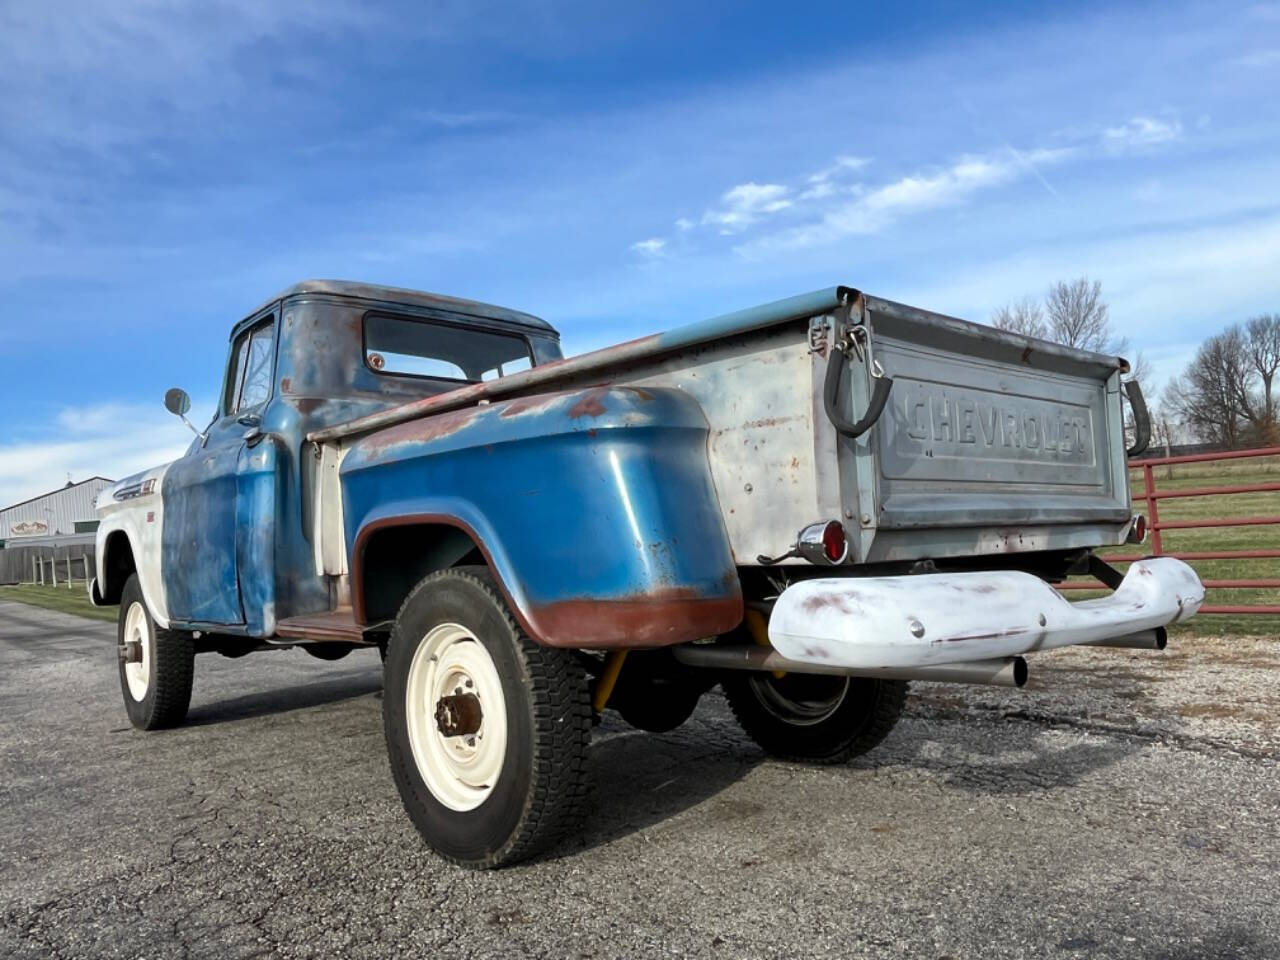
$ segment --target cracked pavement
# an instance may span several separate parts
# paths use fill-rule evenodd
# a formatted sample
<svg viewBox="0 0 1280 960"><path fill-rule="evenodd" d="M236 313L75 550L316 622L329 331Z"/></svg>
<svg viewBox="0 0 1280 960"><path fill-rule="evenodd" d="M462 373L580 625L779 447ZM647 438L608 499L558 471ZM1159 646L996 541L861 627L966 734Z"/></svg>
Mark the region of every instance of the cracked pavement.
<svg viewBox="0 0 1280 960"><path fill-rule="evenodd" d="M200 656L189 723L177 730L143 735L130 728L120 701L112 625L0 602L0 957L665 957L1142 958L1280 958L1280 643L1257 640L1178 640L1166 654L1080 649L1037 655L1026 691L915 684L908 715L881 748L844 767L816 768L768 760L739 732L719 695L707 696L693 720L668 735L636 733L608 714L592 744L596 802L579 835L539 861L494 874L448 867L426 850L401 810L384 758L380 716L381 668L375 651L326 664L293 649L237 660Z"/></svg>

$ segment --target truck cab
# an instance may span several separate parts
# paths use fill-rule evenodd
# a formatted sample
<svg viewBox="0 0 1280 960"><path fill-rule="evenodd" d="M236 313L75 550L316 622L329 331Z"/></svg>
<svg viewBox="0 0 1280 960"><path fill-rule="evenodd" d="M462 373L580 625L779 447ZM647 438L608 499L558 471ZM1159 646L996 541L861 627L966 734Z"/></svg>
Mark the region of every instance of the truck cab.
<svg viewBox="0 0 1280 960"><path fill-rule="evenodd" d="M122 480L100 497L98 598L117 603L128 573L137 571L148 605L160 626L217 635L223 648L231 648L230 637L273 638L281 621L350 607L344 584L314 570L310 486L316 482L314 447L305 438L310 431L561 359L558 333L547 323L528 314L465 300L347 282L313 281L296 284L267 301L232 327L217 411L178 461Z"/></svg>

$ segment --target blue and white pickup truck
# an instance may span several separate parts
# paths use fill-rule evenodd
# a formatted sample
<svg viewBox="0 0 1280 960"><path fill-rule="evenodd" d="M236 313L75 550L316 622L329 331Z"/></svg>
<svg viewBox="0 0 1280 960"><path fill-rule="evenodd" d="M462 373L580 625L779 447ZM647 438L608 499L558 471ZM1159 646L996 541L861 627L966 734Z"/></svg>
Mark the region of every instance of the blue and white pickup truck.
<svg viewBox="0 0 1280 960"><path fill-rule="evenodd" d="M673 729L718 682L743 729L768 753L809 762L842 762L879 744L900 716L909 680L1024 684L1027 653L1073 644L1161 648L1167 624L1194 615L1204 596L1194 571L1173 558L1143 559L1122 575L1093 555L1094 548L1144 540L1144 522L1129 507L1122 393L1126 391L1143 445L1146 413L1124 360L1037 341L834 286L565 360L556 331L537 317L485 304L353 282L302 282L273 297L234 326L218 412L181 459L123 480L101 494L94 603L119 605L119 672L129 719L142 730L181 723L189 706L195 653L240 654L295 645L325 661L373 645L385 656L384 724L391 769L409 815L432 848L459 864L496 867L535 854L570 829L587 792L586 753L594 716L608 707L642 730ZM1092 573L1113 589L1109 596L1069 604L1052 585L1073 573ZM165 405L186 420L188 395L172 389Z"/></svg>

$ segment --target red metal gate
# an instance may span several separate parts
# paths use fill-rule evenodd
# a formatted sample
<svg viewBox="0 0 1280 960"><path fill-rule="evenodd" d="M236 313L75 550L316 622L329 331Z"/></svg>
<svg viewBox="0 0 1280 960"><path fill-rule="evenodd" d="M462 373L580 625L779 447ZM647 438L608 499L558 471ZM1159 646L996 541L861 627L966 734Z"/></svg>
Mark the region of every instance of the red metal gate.
<svg viewBox="0 0 1280 960"><path fill-rule="evenodd" d="M1280 491L1280 482L1257 483L1160 490L1156 484L1155 468L1170 465L1280 456L1280 446L1252 450L1169 457L1140 461L1129 466L1131 470L1141 469L1144 476L1144 490L1132 492L1134 504L1145 501L1152 548L1151 554L1106 554L1105 559L1114 562L1131 562L1148 555L1164 555L1176 557L1195 565L1195 561L1245 559L1280 559L1280 530L1276 538L1277 547L1264 549L1196 551L1166 553L1163 548L1163 531L1180 529L1280 525L1280 516L1219 517L1191 520L1162 521L1159 516L1159 502L1171 499ZM1210 604L1200 607L1200 613L1280 615L1280 604ZM1225 588L1256 589L1280 588L1280 578L1263 579L1207 579L1203 581L1206 589ZM1097 589L1093 581L1061 584L1060 589Z"/></svg>

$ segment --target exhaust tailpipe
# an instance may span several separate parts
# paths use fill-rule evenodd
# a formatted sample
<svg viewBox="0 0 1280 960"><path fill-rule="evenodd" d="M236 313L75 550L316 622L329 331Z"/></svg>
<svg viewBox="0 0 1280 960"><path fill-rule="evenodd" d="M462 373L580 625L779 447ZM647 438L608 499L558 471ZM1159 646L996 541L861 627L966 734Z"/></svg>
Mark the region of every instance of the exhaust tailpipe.
<svg viewBox="0 0 1280 960"><path fill-rule="evenodd" d="M1156 650L1161 651L1167 647L1167 632L1164 626L1152 629L1108 639L1089 641L1085 645L1130 649Z"/></svg>
<svg viewBox="0 0 1280 960"><path fill-rule="evenodd" d="M781 671L803 674L818 674L1016 687L1024 686L1028 678L1028 669L1025 659L1019 656L950 664L887 668L850 668L841 666L800 662L785 658L772 649L761 646L728 646L683 644L670 648L677 661L688 666L703 668L770 672Z"/></svg>

